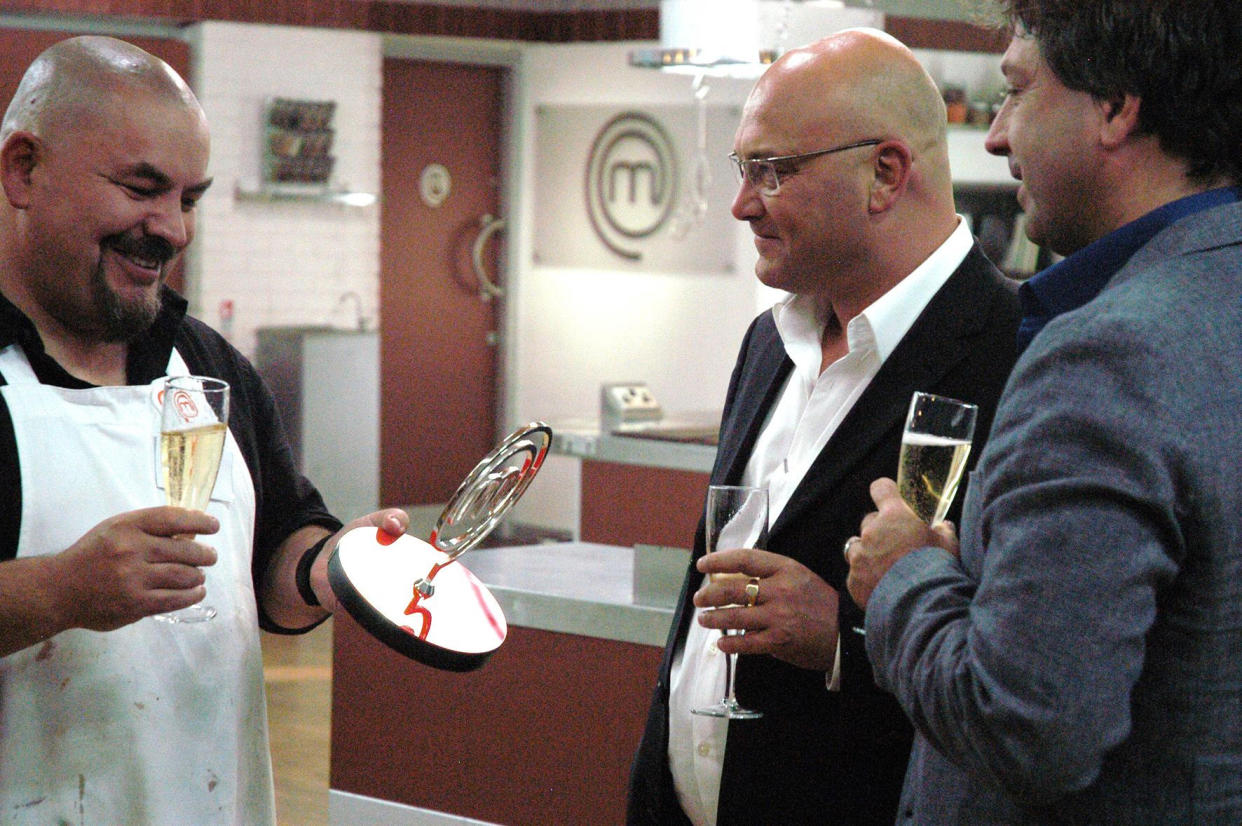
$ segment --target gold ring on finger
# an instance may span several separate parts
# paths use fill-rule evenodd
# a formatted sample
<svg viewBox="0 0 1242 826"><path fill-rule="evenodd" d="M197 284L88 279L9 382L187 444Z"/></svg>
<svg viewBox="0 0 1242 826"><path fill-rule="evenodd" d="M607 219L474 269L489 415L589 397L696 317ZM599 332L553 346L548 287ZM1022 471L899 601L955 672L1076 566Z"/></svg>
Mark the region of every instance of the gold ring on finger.
<svg viewBox="0 0 1242 826"><path fill-rule="evenodd" d="M751 577L745 587L745 591L747 599L746 604L747 607L752 607L756 605L759 595L759 587L760 579L757 577Z"/></svg>

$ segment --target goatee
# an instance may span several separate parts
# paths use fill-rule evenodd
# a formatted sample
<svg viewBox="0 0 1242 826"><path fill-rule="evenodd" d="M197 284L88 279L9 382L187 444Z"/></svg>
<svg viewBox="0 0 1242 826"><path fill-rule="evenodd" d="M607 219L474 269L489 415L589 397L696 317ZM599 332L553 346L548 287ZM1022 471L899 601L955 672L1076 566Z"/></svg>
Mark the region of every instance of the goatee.
<svg viewBox="0 0 1242 826"><path fill-rule="evenodd" d="M109 287L102 269L97 269L92 280L92 288L96 305L99 311L100 337L103 341L112 342L128 341L146 331L154 322L161 308L160 291L158 286L154 293L126 302ZM135 258L161 262L162 275L158 283L162 285L168 264L176 256L176 251L169 242L162 238L151 236L132 237L122 234L106 240L105 245L110 246L122 254Z"/></svg>
<svg viewBox="0 0 1242 826"><path fill-rule="evenodd" d="M93 289L95 293L96 305L100 311L100 340L108 342L118 342L129 341L149 329L159 314L161 303L159 291L131 302L124 302L108 287L101 271L97 271L96 276L93 280Z"/></svg>

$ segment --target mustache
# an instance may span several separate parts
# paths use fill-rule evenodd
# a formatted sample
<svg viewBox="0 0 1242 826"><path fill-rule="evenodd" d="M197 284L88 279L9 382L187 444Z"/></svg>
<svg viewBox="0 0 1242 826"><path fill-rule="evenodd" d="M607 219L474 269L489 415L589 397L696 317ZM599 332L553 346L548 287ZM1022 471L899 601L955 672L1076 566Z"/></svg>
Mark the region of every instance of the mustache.
<svg viewBox="0 0 1242 826"><path fill-rule="evenodd" d="M104 243L124 255L142 260L149 260L158 262L161 266L177 255L178 251L168 240L157 236L145 235L136 237L126 234L119 234L105 238Z"/></svg>

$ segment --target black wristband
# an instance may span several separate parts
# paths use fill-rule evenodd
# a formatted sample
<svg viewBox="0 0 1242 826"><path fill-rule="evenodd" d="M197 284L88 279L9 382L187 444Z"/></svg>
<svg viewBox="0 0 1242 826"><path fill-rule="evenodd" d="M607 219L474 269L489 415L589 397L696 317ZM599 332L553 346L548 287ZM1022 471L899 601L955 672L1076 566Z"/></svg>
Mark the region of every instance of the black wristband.
<svg viewBox="0 0 1242 826"><path fill-rule="evenodd" d="M333 534L327 534L304 552L297 565L295 573L295 583L300 594L307 605L313 607L317 607L321 605L311 586L310 577L311 568L320 553Z"/></svg>

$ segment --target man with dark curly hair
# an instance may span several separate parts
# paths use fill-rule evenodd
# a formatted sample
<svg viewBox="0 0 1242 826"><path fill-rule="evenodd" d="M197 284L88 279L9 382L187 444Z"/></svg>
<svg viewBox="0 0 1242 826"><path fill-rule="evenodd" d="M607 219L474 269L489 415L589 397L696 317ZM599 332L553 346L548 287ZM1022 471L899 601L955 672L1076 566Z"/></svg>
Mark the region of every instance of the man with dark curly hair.
<svg viewBox="0 0 1242 826"><path fill-rule="evenodd" d="M893 691L917 729L898 820L913 823L1242 824L1242 481L1236 454L1242 435L1242 208L1238 202L1242 140L1242 7L1234 0L1009 0L1003 4L1014 32L1002 65L1009 92L988 137L988 150L1008 157L1031 238L1067 257L1022 287L1024 351L1011 377L964 502L959 541L950 528L928 529L902 504L890 479L872 484L876 506L847 548L850 593L866 610L866 642L879 685Z"/></svg>

